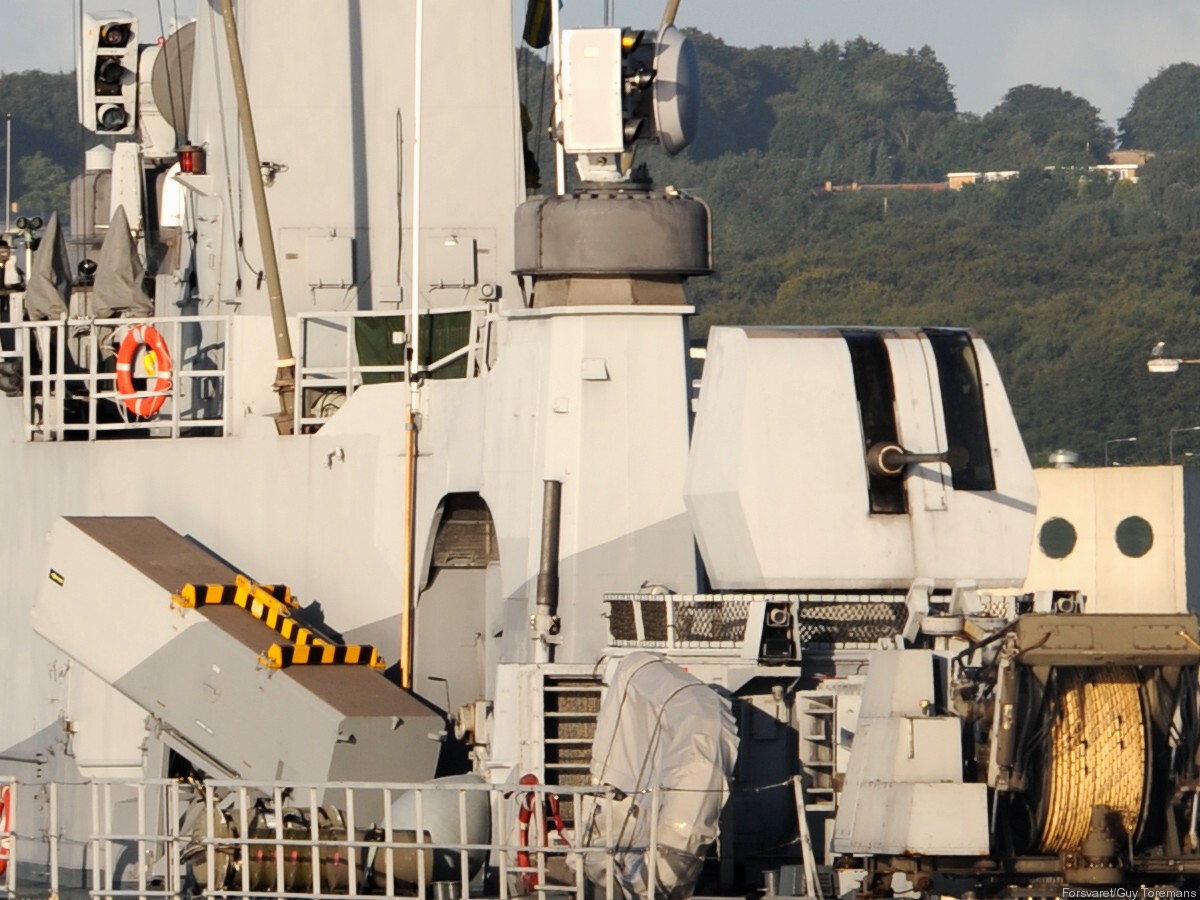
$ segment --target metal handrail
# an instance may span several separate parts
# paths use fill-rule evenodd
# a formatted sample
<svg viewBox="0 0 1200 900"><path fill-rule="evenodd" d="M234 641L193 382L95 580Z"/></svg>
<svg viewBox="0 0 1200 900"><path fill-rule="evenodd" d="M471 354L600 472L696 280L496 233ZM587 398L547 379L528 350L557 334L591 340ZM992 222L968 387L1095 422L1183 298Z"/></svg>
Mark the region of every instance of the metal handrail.
<svg viewBox="0 0 1200 900"><path fill-rule="evenodd" d="M295 406L295 430L316 428L326 421L328 417L305 415L306 390L331 391L341 393L346 399L364 384L364 375L383 374L395 376L393 380L402 381L407 377L407 364L367 365L359 362L356 342L355 321L376 318L402 318L405 341L413 333L410 310L366 310L314 311L298 314L300 339L297 367L297 402ZM421 312L421 319L457 314L470 313L471 317L468 343L420 368L425 375L437 372L465 357L468 361L466 378L472 378L483 366L482 354L486 341L480 337L488 322L488 310L480 305L427 309ZM323 323L342 345L335 350L339 361L331 365L318 365L310 362L313 352L309 323Z"/></svg>
<svg viewBox="0 0 1200 900"><path fill-rule="evenodd" d="M262 897L343 898L406 896L394 867L399 861L416 868L416 881L408 884L422 897L434 882L438 860L458 859L455 878L464 899L473 895L472 864L486 866L497 879L499 900L515 895L508 880L537 875L540 890L551 889L550 868L559 873L552 889L583 898L586 887L583 859L600 856L609 896L614 896L616 854L643 855L648 879L654 885L660 852L657 806L669 789L654 787L624 795L611 787L467 782L386 783L354 782L302 783L99 778L69 785L80 793L64 798L57 782L24 785L27 792L38 790L46 800L39 811L46 823L25 822L14 837L8 872L33 861L33 845L45 842L50 892L61 897L58 849L63 810L84 811L79 801L86 796L92 824L82 849L93 898ZM472 842L467 825L468 796L486 793L489 821L502 826L485 841ZM554 841L545 814L548 795L572 798L576 819L562 840ZM648 806L650 830L634 843L613 805L639 798ZM437 834L438 809L431 806L433 795L450 796L458 811L457 836ZM382 804L382 821L356 821L356 806L372 799ZM322 803L334 791L340 804L334 828L321 827ZM517 813L531 796L527 809L535 810L527 834L538 828L538 840L522 841ZM272 870L259 869L257 886L251 883L252 864L274 868L274 889L264 889L261 879ZM217 880L218 860L239 864L239 874ZM402 825L394 817L394 802L408 796L408 820ZM608 801L587 816L607 839L583 825L588 801ZM8 873L0 884L11 895L29 890ZM322 886L322 867L333 862L339 883ZM191 882L195 861L204 858L204 884ZM122 804L128 812L123 829L116 827L114 811ZM444 831L451 807L440 803ZM252 818L269 831L252 835ZM22 784L16 779L1 780L12 785L14 799ZM284 813L298 810L285 833ZM312 880L302 885L291 881L293 876Z"/></svg>
<svg viewBox="0 0 1200 900"><path fill-rule="evenodd" d="M0 334L12 333L14 350L0 350L0 360L20 361L26 440L58 441L80 434L93 441L103 432L135 431L141 436L181 437L184 429L197 429L223 436L229 432L229 403L232 326L231 316L156 316L143 319L117 318L76 318L47 321L0 323ZM113 336L139 325L153 325L163 336L173 362L169 388L164 393L151 390L122 394L115 387L116 372L99 371L101 332L110 329ZM218 414L185 416L183 408L195 380L207 379L220 385L212 398L219 410ZM165 404L153 417L132 417L124 401L165 395ZM184 327L216 330L215 339L200 345L184 345ZM86 414L80 422L67 422L66 411L69 394L86 401ZM119 422L99 422L99 403L109 401L122 416ZM33 356L35 347L42 362L41 371L35 371ZM67 347L69 342L78 341L77 352L68 358ZM205 368L197 366L202 361L211 365ZM212 366L215 357L222 363ZM52 360L46 360L52 347Z"/></svg>

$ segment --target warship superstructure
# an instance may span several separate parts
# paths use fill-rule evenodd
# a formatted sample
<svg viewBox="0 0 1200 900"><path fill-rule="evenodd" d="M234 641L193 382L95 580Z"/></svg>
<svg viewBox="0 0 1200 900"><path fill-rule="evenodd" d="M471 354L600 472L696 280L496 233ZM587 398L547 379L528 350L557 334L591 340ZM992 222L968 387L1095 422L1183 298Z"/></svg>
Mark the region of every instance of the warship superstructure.
<svg viewBox="0 0 1200 900"><path fill-rule="evenodd" d="M79 65L81 121L94 142L72 194L72 234L93 264L74 269L59 222L21 222L28 261L7 261L0 333L0 431L5 461L0 644L8 683L0 726L0 881L11 894L88 890L93 897L599 894L681 898L702 894L822 897L1011 891L1053 897L1067 885L1186 885L1198 878L1199 633L1194 615L1090 614L1072 591L1021 596L1037 490L998 372L984 341L962 328L719 327L689 360L685 282L713 270L709 209L697 197L650 181L633 156L646 139L679 153L697 128L698 62L670 7L661 22L552 32L556 142L577 187L529 197L509 0L374 3L202 0L195 20L155 43L146 24L121 11L87 13ZM528 34L553 5L531 3Z"/></svg>

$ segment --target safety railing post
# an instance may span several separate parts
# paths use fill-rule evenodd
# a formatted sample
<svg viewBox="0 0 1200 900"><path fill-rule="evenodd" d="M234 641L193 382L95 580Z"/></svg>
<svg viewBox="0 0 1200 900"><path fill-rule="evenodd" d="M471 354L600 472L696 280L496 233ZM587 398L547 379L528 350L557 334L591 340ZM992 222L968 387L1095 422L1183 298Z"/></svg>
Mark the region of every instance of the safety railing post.
<svg viewBox="0 0 1200 900"><path fill-rule="evenodd" d="M206 827L205 849L206 863L206 877L205 892L210 896L220 887L213 882L216 870L216 813L214 791L209 788L204 790Z"/></svg>
<svg viewBox="0 0 1200 900"><path fill-rule="evenodd" d="M182 882L180 836L176 834L175 830L181 820L181 814L179 793L182 789L182 785L178 782L174 782L167 787L167 806L168 812L167 827L169 877L168 882L172 894L177 896L182 893Z"/></svg>
<svg viewBox="0 0 1200 900"><path fill-rule="evenodd" d="M91 887L93 891L98 891L102 888L100 843L101 839L100 819L102 802L100 785L93 781L89 786L92 816L92 835L89 840L89 853L92 863L92 874Z"/></svg>
<svg viewBox="0 0 1200 900"><path fill-rule="evenodd" d="M508 884L509 879L508 864L508 859L510 851L508 844L508 835L502 831L498 838L502 844L502 848L499 854L499 894L500 900L508 900L509 895ZM509 809L508 805L504 800L504 795L496 799L496 806L504 812L506 822Z"/></svg>
<svg viewBox="0 0 1200 900"><path fill-rule="evenodd" d="M250 892L250 869L249 860L258 856L251 849L249 845L248 796L246 787L239 787L237 792L238 804L238 822L240 846L240 856L244 863L241 867L241 889L245 894Z"/></svg>
<svg viewBox="0 0 1200 900"><path fill-rule="evenodd" d="M352 894L359 894L365 888L360 882L357 860L358 859L357 834L355 824L355 797L354 788L347 788L345 792L345 824L347 839L348 892Z"/></svg>
<svg viewBox="0 0 1200 900"><path fill-rule="evenodd" d="M26 441L32 441L34 432L31 375L32 373L31 356L29 352L29 348L33 340L33 336L28 328L22 327L18 332L22 337L22 350L21 363L22 389L23 419L26 431Z"/></svg>
<svg viewBox="0 0 1200 900"><path fill-rule="evenodd" d="M390 789L384 788L384 839L386 849L385 853L386 897L395 897L394 888L395 877L394 864L394 838L392 808L392 793Z"/></svg>
<svg viewBox="0 0 1200 900"><path fill-rule="evenodd" d="M311 879L311 889L314 900L321 894L321 866L320 823L316 787L309 787L309 817L311 846L310 853L312 878Z"/></svg>
<svg viewBox="0 0 1200 900"><path fill-rule="evenodd" d="M656 896L657 892L658 831L659 823L659 795L660 787L656 785L651 787L649 794L649 801L651 805L650 814L650 834L647 865L648 881L648 896L652 898Z"/></svg>
<svg viewBox="0 0 1200 900"><path fill-rule="evenodd" d="M67 382L65 368L66 354L67 328L65 320L61 320L56 324L57 338L54 350L55 368L53 375L55 387L56 429L56 440L64 440L63 428L65 421L65 399L67 388Z"/></svg>
<svg viewBox="0 0 1200 900"><path fill-rule="evenodd" d="M467 900L470 896L469 883L469 851L465 848L469 841L467 830L467 812L466 789L459 789L457 793L460 828L459 827L460 855L460 881L463 900Z"/></svg>
<svg viewBox="0 0 1200 900"><path fill-rule="evenodd" d="M423 817L423 788L415 791L414 798L417 858L416 856L418 885L417 894L420 898L426 896L427 876L432 873L426 873L424 850L425 846L425 837Z"/></svg>
<svg viewBox="0 0 1200 900"><path fill-rule="evenodd" d="M608 845L606 854L605 877L606 897L615 897L615 868L616 849L614 835L613 809L615 798L615 790L609 786L605 793L605 814L606 818L605 833Z"/></svg>
<svg viewBox="0 0 1200 900"><path fill-rule="evenodd" d="M145 782L137 783L136 797L137 807L137 865L138 869L137 878L139 896L144 898L147 887L146 880L146 846L145 837L147 830L146 807L145 809L146 793Z"/></svg>
<svg viewBox="0 0 1200 900"><path fill-rule="evenodd" d="M50 896L62 896L59 892L59 784L53 780L50 784L49 799L50 799L49 822L50 832L49 837L50 859ZM16 840L12 843L16 847Z"/></svg>
<svg viewBox="0 0 1200 900"><path fill-rule="evenodd" d="M281 786L275 784L273 788L274 830L275 844L274 855L277 889L280 894L285 893L285 878L284 871L286 859L283 844L283 794Z"/></svg>
<svg viewBox="0 0 1200 900"><path fill-rule="evenodd" d="M88 425L87 439L93 442L96 438L97 400L97 393L99 389L98 368L99 359L98 354L98 344L97 328L93 327L88 330L88 359L89 363L87 373L88 415L87 419Z"/></svg>

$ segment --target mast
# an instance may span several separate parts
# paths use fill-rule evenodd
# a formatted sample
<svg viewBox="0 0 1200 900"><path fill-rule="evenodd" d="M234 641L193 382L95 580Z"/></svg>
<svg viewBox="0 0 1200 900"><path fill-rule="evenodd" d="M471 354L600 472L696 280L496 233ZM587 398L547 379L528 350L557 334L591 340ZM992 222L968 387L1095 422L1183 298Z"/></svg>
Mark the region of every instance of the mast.
<svg viewBox="0 0 1200 900"><path fill-rule="evenodd" d="M248 179L254 207L268 292L277 353L275 389L279 397L280 410L275 419L279 434L291 434L293 430L293 404L295 385L295 366L269 212L267 205L257 142L250 105L232 0L220 0L225 31L248 172Z"/></svg>
<svg viewBox="0 0 1200 900"><path fill-rule="evenodd" d="M560 8L558 2L551 2L551 31L553 95L556 131L561 127L563 93L562 89L561 34ZM560 196L564 194L566 189L566 163L564 146L560 136L556 135L554 143L555 149L556 194Z"/></svg>
<svg viewBox="0 0 1200 900"><path fill-rule="evenodd" d="M424 17L424 0L417 0L416 9L414 67L413 178L412 196L413 200L411 254L411 297L406 376L410 391L410 400L405 412L406 459L406 507L404 561L404 594L401 615L400 658L399 662L401 687L409 689L412 681L413 643L413 620L416 593L415 540L415 509L416 503L415 482L417 423L416 414L420 409L421 392L420 321L421 195L422 78Z"/></svg>

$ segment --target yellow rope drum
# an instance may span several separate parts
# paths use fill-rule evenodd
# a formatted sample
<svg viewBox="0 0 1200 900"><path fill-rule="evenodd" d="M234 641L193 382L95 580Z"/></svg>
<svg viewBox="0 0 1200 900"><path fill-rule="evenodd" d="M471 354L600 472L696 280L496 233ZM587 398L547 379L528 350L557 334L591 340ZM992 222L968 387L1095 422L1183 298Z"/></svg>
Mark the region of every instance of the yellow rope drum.
<svg viewBox="0 0 1200 900"><path fill-rule="evenodd" d="M1118 814L1128 835L1136 834L1145 790L1147 750L1145 722L1137 673L1133 668L1112 666L1101 668L1070 667L1057 669L1059 706L1045 742L1042 852L1051 853L1077 850L1087 834L1093 805L1105 805Z"/></svg>

